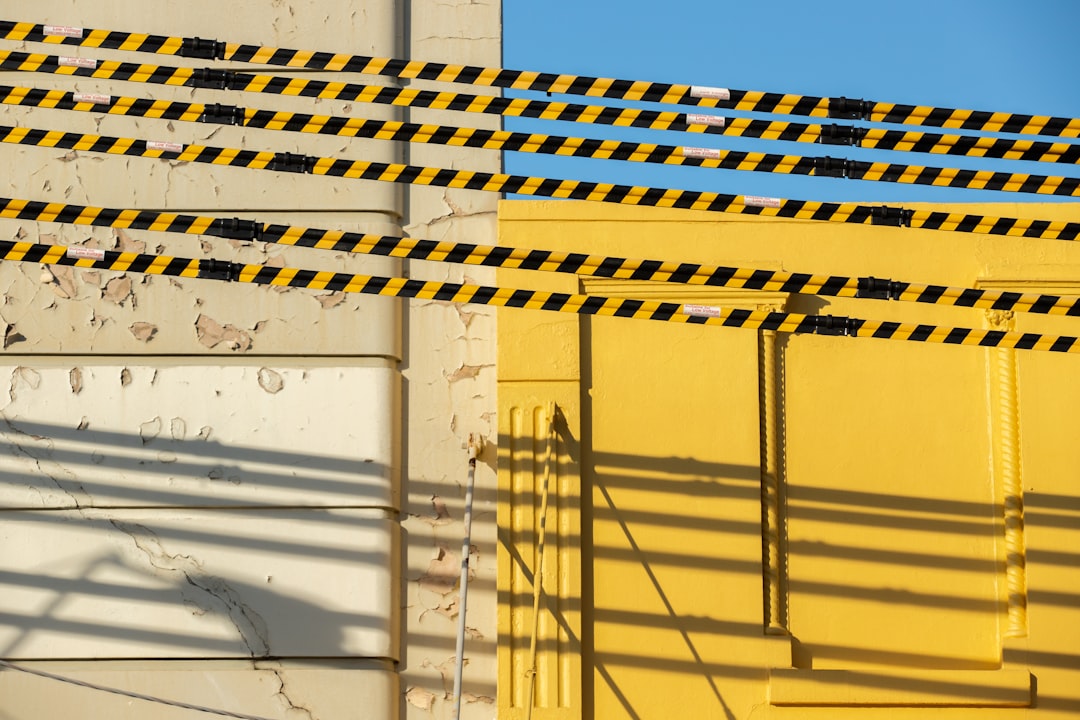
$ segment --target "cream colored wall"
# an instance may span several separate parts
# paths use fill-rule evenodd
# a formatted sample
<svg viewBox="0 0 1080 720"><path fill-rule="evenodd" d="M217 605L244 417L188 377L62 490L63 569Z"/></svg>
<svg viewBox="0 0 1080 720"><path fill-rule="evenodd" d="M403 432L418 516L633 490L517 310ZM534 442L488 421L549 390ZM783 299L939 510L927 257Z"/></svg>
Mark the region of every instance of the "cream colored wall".
<svg viewBox="0 0 1080 720"><path fill-rule="evenodd" d="M544 467L536 427L506 419L553 402L560 410L557 474L572 481L559 487L572 511L554 510L547 518L564 537L546 539L559 571L545 572L534 717L656 718L679 714L724 717L1015 717L1019 707L1047 719L1073 717L1080 709L1080 622L1077 577L1080 518L1075 484L1080 458L1067 434L1078 393L1076 356L833 337L779 334L506 309L499 314L500 516L509 533L500 576L500 707L509 718L526 714L539 487ZM550 201L500 205L500 245L1002 289L1080 295L1080 249L1075 244ZM690 303L1076 335L1076 320L957 308L499 271L499 285ZM1077 220L1077 206L1002 204L971 209L980 214Z"/></svg>
<svg viewBox="0 0 1080 720"><path fill-rule="evenodd" d="M273 718L449 717L466 440L470 432L493 440L494 315L442 304L14 264L0 266L5 341L0 510L1 656L47 671L162 697ZM493 241L495 197L478 193L417 190L394 185L3 145L3 196L242 217L261 221L395 235ZM91 4L45 0L0 13L15 20L209 38L254 44L492 65L500 61L499 3L367 2L324 3L284 1ZM178 142L490 170L499 169L499 153L404 147L400 144L4 106L3 123ZM446 270L401 261L215 239L2 221L3 237L381 275L442 275ZM494 475L484 455L479 472L464 718L494 715ZM7 84L381 119L432 119L385 106L4 73ZM4 717L202 717L201 713L147 704L6 671L0 675ZM209 66L207 61L30 44L14 49L169 65ZM438 119L464 126L497 126L497 120L445 114ZM326 74L267 67L268 74L340 79ZM356 82L391 85L392 79L354 76Z"/></svg>
<svg viewBox="0 0 1080 720"><path fill-rule="evenodd" d="M408 350L403 375L406 385L408 468L408 495L405 510L407 588L403 619L407 629L401 679L407 718L453 718L452 696L460 566L466 473L464 448L470 433L486 438L488 445L479 458L471 544L462 718L489 718L495 716L495 576L496 572L495 481L495 311L481 306L462 306L440 301L410 301L404 341ZM407 56L416 59L488 66L501 66L501 3L495 2L414 0L408 7ZM437 188L410 187L406 200L405 232L412 237L472 243L495 242L497 194ZM494 172L501 169L501 153L411 143L403 150L410 164ZM407 261L405 271L412 278L488 283L494 280L494 270ZM499 117L409 108L404 117L410 121L482 128L500 128ZM496 90L435 83L415 83L416 87L479 94L497 94Z"/></svg>

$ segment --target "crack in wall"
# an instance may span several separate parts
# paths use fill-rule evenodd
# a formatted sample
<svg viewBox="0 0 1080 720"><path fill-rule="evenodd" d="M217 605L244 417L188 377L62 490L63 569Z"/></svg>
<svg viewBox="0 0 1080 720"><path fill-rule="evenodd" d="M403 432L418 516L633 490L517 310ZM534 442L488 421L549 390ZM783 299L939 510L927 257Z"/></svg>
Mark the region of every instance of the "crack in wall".
<svg viewBox="0 0 1080 720"><path fill-rule="evenodd" d="M77 476L58 463L51 457L55 442L49 438L29 434L17 427L6 412L0 410L0 416L6 428L5 434L14 454L23 456L32 461L39 476L46 478L71 501L72 507L81 513L85 504L91 503L91 498L82 485L77 482ZM41 450L18 441L20 437L44 443L45 447ZM67 482L73 484L84 497L83 501L66 486ZM47 468L46 463L53 469Z"/></svg>
<svg viewBox="0 0 1080 720"><path fill-rule="evenodd" d="M270 653L269 629L261 615L245 603L240 595L223 578L205 573L201 561L189 555L168 553L156 534L143 525L110 519L109 523L119 531L130 537L136 548L144 554L151 567L174 580L182 579L184 584L179 586L181 597L186 603L191 603L204 613L222 612L229 619L250 657L267 657ZM198 591L195 595L188 592L191 587Z"/></svg>
<svg viewBox="0 0 1080 720"><path fill-rule="evenodd" d="M291 698L287 692L285 676L281 670L268 668L273 674L278 681L279 687L276 696L280 697L286 703L287 707L286 712L291 715L297 715L302 714L310 720L318 720L312 710L305 705L296 704Z"/></svg>
<svg viewBox="0 0 1080 720"><path fill-rule="evenodd" d="M62 493L69 499L73 507L81 513L83 507L92 500L82 485L77 482L77 476L51 457L56 444L52 438L31 434L19 428L8 412L9 405L18 399L17 387L21 384L32 390L37 390L41 384L41 377L34 369L18 366L12 372L9 387L9 404L0 410L0 416L6 428L5 435L15 456L21 455L32 462L39 476L46 478ZM81 502L78 495L69 488L69 484L74 486L84 496ZM44 443L44 448L37 447L34 443Z"/></svg>

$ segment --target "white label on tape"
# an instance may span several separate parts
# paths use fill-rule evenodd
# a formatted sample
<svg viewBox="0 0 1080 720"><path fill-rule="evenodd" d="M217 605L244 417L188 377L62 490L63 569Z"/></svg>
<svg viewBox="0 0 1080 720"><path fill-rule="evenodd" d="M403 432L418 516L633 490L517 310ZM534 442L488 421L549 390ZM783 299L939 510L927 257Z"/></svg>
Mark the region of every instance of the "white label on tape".
<svg viewBox="0 0 1080 720"><path fill-rule="evenodd" d="M147 149L154 150L158 150L172 152L183 152L184 147L182 144L178 143L159 141L147 141L146 143Z"/></svg>
<svg viewBox="0 0 1080 720"><path fill-rule="evenodd" d="M776 198L760 196L748 196L743 197L743 204L746 206L756 207L779 208L783 201L779 198Z"/></svg>
<svg viewBox="0 0 1080 720"><path fill-rule="evenodd" d="M722 100L730 100L730 93L727 88L723 88L703 86L691 86L690 96L696 98L702 98Z"/></svg>
<svg viewBox="0 0 1080 720"><path fill-rule="evenodd" d="M725 117L705 114L696 114L686 113L687 124L694 125L705 125L721 127L725 127Z"/></svg>
<svg viewBox="0 0 1080 720"><path fill-rule="evenodd" d="M682 153L683 157L694 158L720 159L721 155L720 151L716 149L693 147L682 147Z"/></svg>
<svg viewBox="0 0 1080 720"><path fill-rule="evenodd" d="M83 38L83 28L79 27L65 26L57 26L47 25L43 27L44 35L71 37L74 38Z"/></svg>
<svg viewBox="0 0 1080 720"><path fill-rule="evenodd" d="M722 311L720 307L692 304L683 304L683 310L684 314L693 316L708 317L721 317Z"/></svg>
<svg viewBox="0 0 1080 720"><path fill-rule="evenodd" d="M111 96L109 95L92 93L73 93L73 100L78 103L105 104L111 104Z"/></svg>
<svg viewBox="0 0 1080 720"><path fill-rule="evenodd" d="M68 247L66 250L66 255L68 258L85 259L100 261L105 259L105 250L83 247Z"/></svg>
<svg viewBox="0 0 1080 720"><path fill-rule="evenodd" d="M63 66L96 69L98 61L96 59L88 58L66 57L62 56L58 58L58 65Z"/></svg>

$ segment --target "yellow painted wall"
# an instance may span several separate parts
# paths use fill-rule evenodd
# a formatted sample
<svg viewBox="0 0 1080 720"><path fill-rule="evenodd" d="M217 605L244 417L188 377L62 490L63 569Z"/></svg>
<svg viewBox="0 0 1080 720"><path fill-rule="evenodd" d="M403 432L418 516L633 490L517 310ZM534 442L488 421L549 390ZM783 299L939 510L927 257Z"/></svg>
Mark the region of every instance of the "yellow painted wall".
<svg viewBox="0 0 1080 720"><path fill-rule="evenodd" d="M547 431L542 409L556 404L555 457L548 467L550 493L533 717L635 718L1016 717L1065 718L1080 715L1080 444L1074 441L1073 409L1080 406L1080 357L867 339L784 334L506 309L499 316L500 496L500 712L503 717L527 717L533 596ZM1061 294L1080 296L1080 246L1066 243L575 203L510 201L500 206L500 244L512 246ZM1076 335L1080 319L1017 315L962 308L499 271L499 285L601 295ZM1080 205L1000 204L972 209L990 215L1079 220Z"/></svg>

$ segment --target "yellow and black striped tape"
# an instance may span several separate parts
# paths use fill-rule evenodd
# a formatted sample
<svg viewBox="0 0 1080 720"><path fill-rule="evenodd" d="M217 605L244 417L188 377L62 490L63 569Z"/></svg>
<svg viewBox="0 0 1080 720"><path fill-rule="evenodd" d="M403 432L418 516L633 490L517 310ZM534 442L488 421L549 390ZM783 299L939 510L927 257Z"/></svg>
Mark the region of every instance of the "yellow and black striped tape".
<svg viewBox="0 0 1080 720"><path fill-rule="evenodd" d="M254 169L291 172L418 185L444 187L641 206L676 208L844 223L903 226L935 230L1046 239L1075 240L1080 233L1080 223L990 216L843 203L830 203L613 184L352 160L195 145L183 145L124 138L7 126L0 126L0 142L24 145L131 156L138 156Z"/></svg>
<svg viewBox="0 0 1080 720"><path fill-rule="evenodd" d="M836 98L628 80L468 66L306 50L298 50L188 38L85 28L0 21L0 37L11 40L67 44L208 59L356 73L605 98L734 109L744 111L819 117L835 117L957 129L1080 138L1080 119L876 102L842 97Z"/></svg>
<svg viewBox="0 0 1080 720"><path fill-rule="evenodd" d="M779 141L861 146L866 148L962 156L1075 164L1080 163L1080 145L1012 139L863 128L850 125L823 125L718 116L603 107L534 100L517 100L453 93L421 91L186 68L97 61L56 56L0 51L0 69L160 84L209 86L246 92L308 96L401 106L459 110L469 112L659 130L680 131ZM236 114L242 110L231 106L210 105L219 121L241 124ZM161 118L174 119L156 104L151 112L162 113ZM285 113L259 112L280 117ZM474 131L480 138L485 131ZM320 133L333 126L326 124Z"/></svg>
<svg viewBox="0 0 1080 720"><path fill-rule="evenodd" d="M832 297L876 299L1052 315L1080 317L1080 298L921 284L881 278L813 274L644 259L633 259L557 251L445 242L264 223L246 219L213 217L0 198L0 218L196 235L265 242L327 250L477 266L562 273L586 276L772 291Z"/></svg>
<svg viewBox="0 0 1080 720"><path fill-rule="evenodd" d="M252 109L243 107L158 100L111 95L96 98L98 102L79 93L0 85L0 103L4 104L193 122L212 122L279 131L321 134L392 141L436 144L494 150L713 168L737 169L751 165L747 158L706 148L652 144L449 126Z"/></svg>
<svg viewBox="0 0 1080 720"><path fill-rule="evenodd" d="M176 86L184 86L290 96L340 100L408 107L424 108L647 129L711 133L723 132L719 116L556 102L430 91L267 75L246 74L223 70L187 68L68 58L57 56L0 51L0 69Z"/></svg>
<svg viewBox="0 0 1080 720"><path fill-rule="evenodd" d="M288 267L271 267L210 259L196 259L0 240L0 260L26 262L179 277L210 279L267 285L465 303L609 317L618 317L690 324L700 324L799 334L839 335L992 348L1030 349L1064 353L1080 353L1080 339L1072 337L866 320L860 318L732 309L709 306L439 282L307 270Z"/></svg>
<svg viewBox="0 0 1080 720"><path fill-rule="evenodd" d="M163 101L109 95L102 103L87 102L75 93L56 90L50 91L0 85L0 103L186 121L220 122L264 129L471 147L496 150L758 172L850 178L860 180L1063 196L1080 196L1080 178L863 162L831 157L808 157L592 139L468 128L259 110L239 107Z"/></svg>

